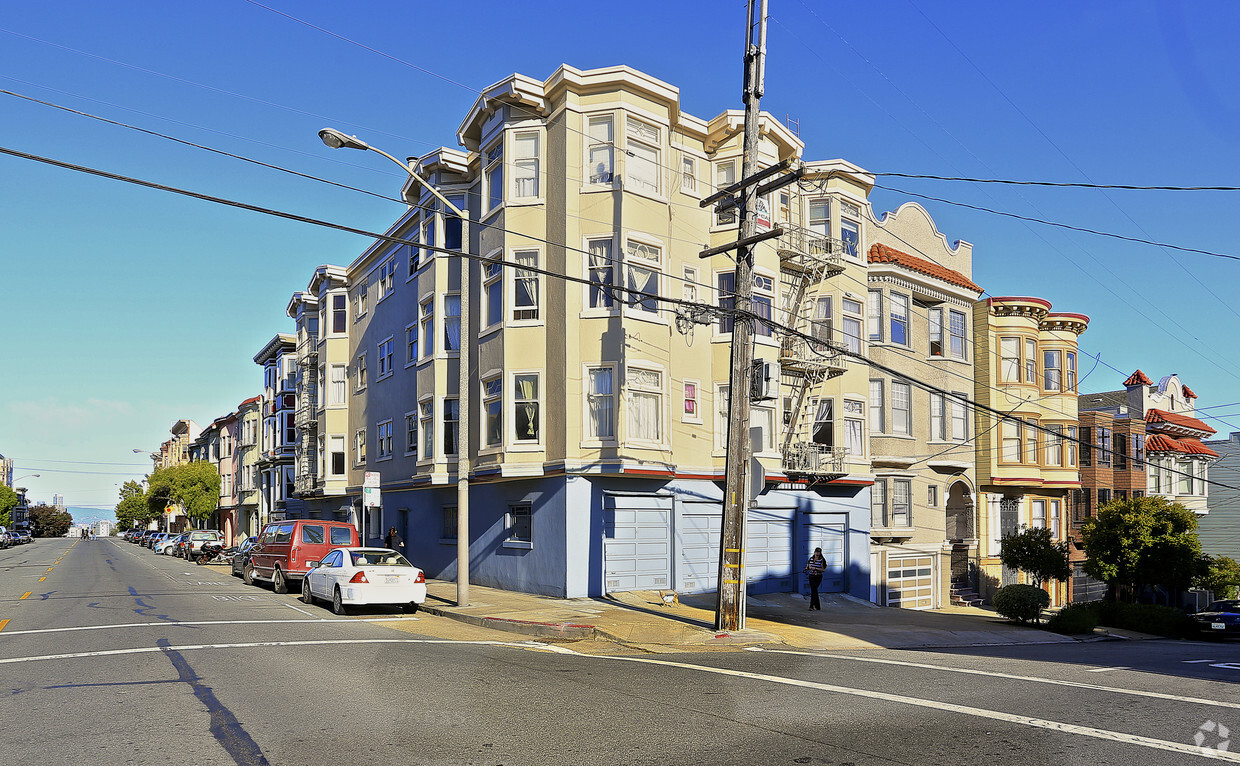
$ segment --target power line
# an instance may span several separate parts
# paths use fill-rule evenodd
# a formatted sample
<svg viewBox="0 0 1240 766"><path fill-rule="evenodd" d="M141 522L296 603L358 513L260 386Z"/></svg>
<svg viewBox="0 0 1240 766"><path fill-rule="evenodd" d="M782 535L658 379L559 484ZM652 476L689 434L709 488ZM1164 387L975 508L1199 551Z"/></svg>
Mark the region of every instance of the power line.
<svg viewBox="0 0 1240 766"><path fill-rule="evenodd" d="M1105 184L1078 182L1060 182L962 177L891 172L871 172L874 176L976 183L1065 188L1136 190L1163 191L1240 191L1240 187L1230 186L1182 186Z"/></svg>

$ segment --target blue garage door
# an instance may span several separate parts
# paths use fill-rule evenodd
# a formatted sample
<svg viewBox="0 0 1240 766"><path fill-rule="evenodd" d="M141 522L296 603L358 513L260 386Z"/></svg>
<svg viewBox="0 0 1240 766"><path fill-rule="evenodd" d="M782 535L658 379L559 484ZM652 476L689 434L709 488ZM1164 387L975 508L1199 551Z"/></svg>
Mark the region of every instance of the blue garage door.
<svg viewBox="0 0 1240 766"><path fill-rule="evenodd" d="M815 547L821 547L826 561L826 569L819 592L842 592L846 591L847 541L847 517L843 514L804 514L802 524L803 554L797 564L797 572L801 571ZM808 579L803 573L799 575L800 591L804 594L809 594Z"/></svg>
<svg viewBox="0 0 1240 766"><path fill-rule="evenodd" d="M648 496L609 496L604 499L604 592L671 589L671 529L672 501L670 497Z"/></svg>
<svg viewBox="0 0 1240 766"><path fill-rule="evenodd" d="M681 516L676 532L676 543L679 563L677 589L681 592L687 593L715 591L718 577L718 560L720 540L721 518L720 506L716 503L685 503L686 510Z"/></svg>
<svg viewBox="0 0 1240 766"><path fill-rule="evenodd" d="M746 527L746 543L745 566L748 592L757 593L791 592L795 586L794 576L793 561L793 524L786 516L777 518L761 509L751 509Z"/></svg>

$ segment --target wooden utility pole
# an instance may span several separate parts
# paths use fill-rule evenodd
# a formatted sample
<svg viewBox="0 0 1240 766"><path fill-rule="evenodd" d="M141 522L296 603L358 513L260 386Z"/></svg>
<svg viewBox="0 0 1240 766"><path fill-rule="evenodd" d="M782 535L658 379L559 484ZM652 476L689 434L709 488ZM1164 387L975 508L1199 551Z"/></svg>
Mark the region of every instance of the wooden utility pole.
<svg viewBox="0 0 1240 766"><path fill-rule="evenodd" d="M744 628L746 591L744 566L745 520L749 503L749 485L747 473L750 469L751 446L750 427L750 396L753 361L753 322L749 316L737 312L732 323L730 391L725 484L722 510L716 624L718 630L739 630ZM754 206L759 137L759 104L763 89L765 57L767 0L748 0L743 100L745 109L741 186L739 197L740 232L736 249L735 290L735 308L742 312L751 311L753 283L753 245L757 227L757 212Z"/></svg>

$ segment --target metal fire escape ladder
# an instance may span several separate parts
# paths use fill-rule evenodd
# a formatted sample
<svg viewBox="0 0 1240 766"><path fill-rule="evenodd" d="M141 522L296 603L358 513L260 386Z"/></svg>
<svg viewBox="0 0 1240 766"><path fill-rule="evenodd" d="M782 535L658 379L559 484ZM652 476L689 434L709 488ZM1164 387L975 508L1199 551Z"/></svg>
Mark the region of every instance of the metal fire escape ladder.
<svg viewBox="0 0 1240 766"><path fill-rule="evenodd" d="M786 473L817 479L844 474L842 449L814 443L811 432L814 419L806 417L806 404L824 381L843 374L845 358L841 353L846 344L834 337L832 316L819 316L819 308L830 295L830 279L844 271L845 244L796 225L785 224L785 233L778 241L786 323L794 331L781 338L781 358L782 384L788 392L784 409L785 426L782 446L783 466Z"/></svg>
<svg viewBox="0 0 1240 766"><path fill-rule="evenodd" d="M298 342L298 363L300 372L296 394L295 424L298 430L298 436L295 453L294 489L299 495L314 492L317 480L316 460L317 440L317 412L318 394L316 381L318 353L318 339L316 335L307 335Z"/></svg>

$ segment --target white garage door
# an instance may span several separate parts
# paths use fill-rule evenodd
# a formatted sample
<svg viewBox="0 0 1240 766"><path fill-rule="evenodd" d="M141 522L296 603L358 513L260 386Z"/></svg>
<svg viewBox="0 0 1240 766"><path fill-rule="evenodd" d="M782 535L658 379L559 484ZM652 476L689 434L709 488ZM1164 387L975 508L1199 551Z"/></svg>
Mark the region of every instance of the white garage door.
<svg viewBox="0 0 1240 766"><path fill-rule="evenodd" d="M607 497L607 504L617 506L604 509L604 591L609 592L666 589L671 588L671 499L659 497L620 497Z"/></svg>
<svg viewBox="0 0 1240 766"><path fill-rule="evenodd" d="M897 558L893 557L888 559L887 576L887 606L919 609L931 608L933 604L934 559L930 556L906 556Z"/></svg>
<svg viewBox="0 0 1240 766"><path fill-rule="evenodd" d="M680 566L678 572L678 591L687 593L715 591L718 577L718 560L720 540L721 516L718 504L704 504L702 508L714 508L703 512L685 512L677 529L676 539Z"/></svg>
<svg viewBox="0 0 1240 766"><path fill-rule="evenodd" d="M790 592L794 587L792 554L793 548L792 522L788 518L778 519L770 518L759 512L752 512L746 527L746 556L745 561L748 590L755 593Z"/></svg>

